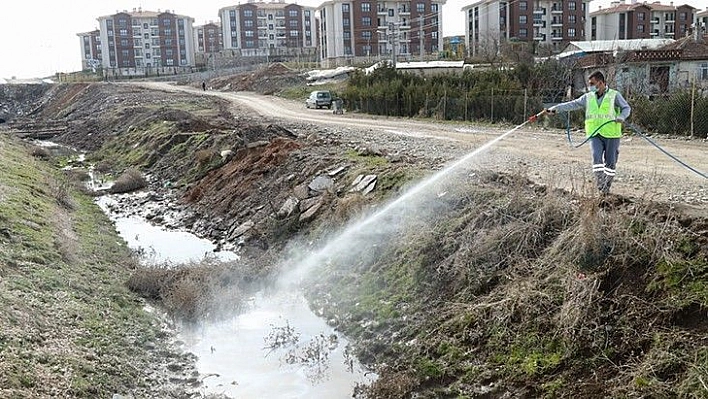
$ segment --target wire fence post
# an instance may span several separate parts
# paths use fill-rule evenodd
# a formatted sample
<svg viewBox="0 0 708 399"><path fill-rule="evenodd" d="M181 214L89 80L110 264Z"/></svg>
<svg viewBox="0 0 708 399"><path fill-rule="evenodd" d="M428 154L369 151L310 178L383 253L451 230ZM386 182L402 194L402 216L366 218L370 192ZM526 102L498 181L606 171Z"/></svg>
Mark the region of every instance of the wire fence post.
<svg viewBox="0 0 708 399"><path fill-rule="evenodd" d="M492 124L494 121L494 89L492 86L491 91L491 102L490 113L490 117Z"/></svg>
<svg viewBox="0 0 708 399"><path fill-rule="evenodd" d="M468 119L468 95L467 91L465 91L464 104L464 120L467 121Z"/></svg>
<svg viewBox="0 0 708 399"><path fill-rule="evenodd" d="M523 113L523 117L526 118L527 114L528 116L527 109L527 105L528 99L527 90L525 87L524 92L524 102L523 109L524 109Z"/></svg>
<svg viewBox="0 0 708 399"><path fill-rule="evenodd" d="M691 98L690 120L690 135L693 139L694 135L694 119L695 97L695 79L696 78L692 79Z"/></svg>

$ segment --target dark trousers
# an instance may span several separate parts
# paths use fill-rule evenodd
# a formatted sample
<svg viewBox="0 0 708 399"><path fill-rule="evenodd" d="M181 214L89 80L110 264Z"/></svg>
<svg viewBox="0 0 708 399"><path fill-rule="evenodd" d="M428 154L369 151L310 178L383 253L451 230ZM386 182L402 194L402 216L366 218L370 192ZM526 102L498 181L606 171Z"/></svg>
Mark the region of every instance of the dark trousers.
<svg viewBox="0 0 708 399"><path fill-rule="evenodd" d="M616 172L616 165L619 154L620 138L606 138L598 135L591 138L590 142L592 151L593 166L593 170L596 180L597 188L603 193L608 193Z"/></svg>

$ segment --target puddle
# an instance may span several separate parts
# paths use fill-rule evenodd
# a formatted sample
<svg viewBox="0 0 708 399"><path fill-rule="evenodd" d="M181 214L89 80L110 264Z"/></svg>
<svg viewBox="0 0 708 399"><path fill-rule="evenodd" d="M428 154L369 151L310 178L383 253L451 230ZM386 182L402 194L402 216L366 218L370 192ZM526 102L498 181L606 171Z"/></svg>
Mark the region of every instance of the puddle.
<svg viewBox="0 0 708 399"><path fill-rule="evenodd" d="M356 383L371 383L376 376L372 373L366 374L357 362L345 355L347 342L310 309L302 294L295 289L286 292L259 294L248 303L245 311L225 321L181 328L176 338L184 344L183 349L198 356L197 368L203 378L202 393L207 394L223 394L233 398L351 398ZM173 264L202 260L207 255L226 261L238 260L238 255L228 251L214 252L215 245L188 232L170 231L153 225L138 216L118 217L110 213L111 205L117 202L109 196L103 196L97 202L116 224L117 230L132 249L140 252L144 262L153 263L169 262ZM298 337L297 342L273 348L273 337L284 332L287 327L290 337Z"/></svg>

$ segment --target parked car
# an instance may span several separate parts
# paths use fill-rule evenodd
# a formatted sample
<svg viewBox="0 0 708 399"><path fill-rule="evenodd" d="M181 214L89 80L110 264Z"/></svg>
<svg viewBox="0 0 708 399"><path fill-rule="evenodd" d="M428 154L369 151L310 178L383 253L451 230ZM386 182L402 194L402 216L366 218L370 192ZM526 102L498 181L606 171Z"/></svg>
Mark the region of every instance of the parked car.
<svg viewBox="0 0 708 399"><path fill-rule="evenodd" d="M332 104L332 94L328 91L313 91L307 99L305 103L307 108L314 108L319 109L325 107L331 110Z"/></svg>

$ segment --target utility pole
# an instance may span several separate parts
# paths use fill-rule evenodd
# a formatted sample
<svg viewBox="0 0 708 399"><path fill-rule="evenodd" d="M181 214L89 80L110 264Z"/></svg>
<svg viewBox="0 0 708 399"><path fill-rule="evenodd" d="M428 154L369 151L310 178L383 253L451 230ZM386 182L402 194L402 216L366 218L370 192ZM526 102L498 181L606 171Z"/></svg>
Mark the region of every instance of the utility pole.
<svg viewBox="0 0 708 399"><path fill-rule="evenodd" d="M396 42L398 39L397 29L395 24L393 22L389 22L388 26L389 30L389 41L392 47L392 65L395 70L396 66L396 57L397 59L396 50Z"/></svg>
<svg viewBox="0 0 708 399"><path fill-rule="evenodd" d="M424 62L424 31L423 27L424 19L423 15L419 15L419 42L420 60Z"/></svg>

